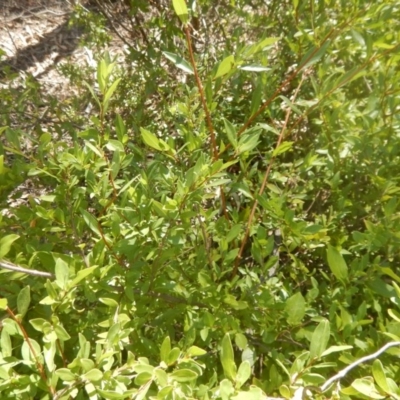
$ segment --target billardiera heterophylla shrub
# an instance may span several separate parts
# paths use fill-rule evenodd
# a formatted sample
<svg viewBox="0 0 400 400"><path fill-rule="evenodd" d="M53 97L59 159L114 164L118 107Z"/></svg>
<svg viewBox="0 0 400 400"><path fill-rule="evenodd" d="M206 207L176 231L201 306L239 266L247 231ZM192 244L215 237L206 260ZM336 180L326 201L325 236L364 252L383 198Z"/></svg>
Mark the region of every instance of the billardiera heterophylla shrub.
<svg viewBox="0 0 400 400"><path fill-rule="evenodd" d="M226 48L211 44L207 47L193 34L190 17L200 18L206 30L212 3L195 4L177 0L165 6L177 14L162 27L156 16L142 23L148 34L162 28L175 34L181 25L181 35L139 56L135 52L135 80L107 53L99 58L94 75L81 82L81 90L90 94L95 113L82 125L82 115L68 105L68 118L27 134L15 124L11 103L23 109L29 87L21 93L3 89L10 116L1 126L0 184L2 204L0 250L0 304L2 311L0 342L0 398L37 399L197 399L334 398L399 398L397 357L400 332L400 278L394 268L399 259L398 198L399 141L398 48L398 5L390 1L373 4L290 3L271 2L269 10L277 20L242 1L224 8L228 16L239 25L229 25L229 18L215 22L228 35ZM150 104L145 102L146 80L157 81L161 73L166 84ZM29 192L28 181L37 191ZM26 202L17 199L27 193ZM172 73L159 72L174 68Z"/></svg>

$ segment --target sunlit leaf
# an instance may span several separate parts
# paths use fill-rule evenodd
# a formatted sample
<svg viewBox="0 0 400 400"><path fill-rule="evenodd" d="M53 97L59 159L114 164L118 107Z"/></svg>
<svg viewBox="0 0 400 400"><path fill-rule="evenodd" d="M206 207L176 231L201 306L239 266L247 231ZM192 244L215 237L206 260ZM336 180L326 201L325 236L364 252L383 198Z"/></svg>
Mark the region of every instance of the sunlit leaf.
<svg viewBox="0 0 400 400"><path fill-rule="evenodd" d="M164 56L174 63L174 65L182 70L187 73L192 74L194 73L193 69L189 62L186 61L186 60L179 56L173 53L165 51L163 51Z"/></svg>

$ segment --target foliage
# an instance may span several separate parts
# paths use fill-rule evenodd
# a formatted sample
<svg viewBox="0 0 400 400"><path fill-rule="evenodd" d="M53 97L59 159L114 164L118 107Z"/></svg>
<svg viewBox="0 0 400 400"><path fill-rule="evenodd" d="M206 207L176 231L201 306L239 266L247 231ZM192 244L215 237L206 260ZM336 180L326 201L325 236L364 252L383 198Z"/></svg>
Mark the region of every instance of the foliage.
<svg viewBox="0 0 400 400"><path fill-rule="evenodd" d="M296 2L271 1L191 2L176 0L170 2L127 2L126 11L139 21L135 28L142 35L129 47L124 65L104 51L91 75L71 66L62 68L83 94L62 104L41 93L37 81L27 78L22 89L4 85L0 94L7 112L0 117L0 200L2 205L0 251L1 267L24 266L25 273L7 268L0 271L0 308L4 310L0 338L0 393L2 399L263 399L266 395L293 398L303 390L313 398L400 398L400 369L393 361L400 351L394 346L371 364L361 364L321 391L328 378L390 341L400 341L400 278L396 269L400 259L399 190L400 141L399 4L392 0L337 2L328 1ZM90 18L88 41L99 47L107 42L106 17L78 7L74 19ZM39 116L44 103L52 123L36 123L29 132L22 115ZM83 113L89 100L94 110L89 117Z"/></svg>

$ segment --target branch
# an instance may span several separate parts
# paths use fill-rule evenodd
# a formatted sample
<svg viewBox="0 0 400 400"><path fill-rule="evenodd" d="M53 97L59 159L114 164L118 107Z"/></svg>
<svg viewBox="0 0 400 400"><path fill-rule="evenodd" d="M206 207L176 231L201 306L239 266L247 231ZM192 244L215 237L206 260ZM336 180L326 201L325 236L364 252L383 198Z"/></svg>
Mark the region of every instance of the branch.
<svg viewBox="0 0 400 400"><path fill-rule="evenodd" d="M52 279L54 278L54 274L42 271L33 270L31 269L27 269L17 265L4 260L0 260L0 267L9 270L17 272L24 273L29 275L48 278Z"/></svg>
<svg viewBox="0 0 400 400"><path fill-rule="evenodd" d="M363 363L371 360L376 358L381 354L391 347L398 346L400 346L400 341L396 341L398 342L390 342L385 345L380 349L374 353L370 355L363 357L349 365L337 374L326 381L321 387L321 391L323 392L334 382L346 376L346 374L354 368Z"/></svg>

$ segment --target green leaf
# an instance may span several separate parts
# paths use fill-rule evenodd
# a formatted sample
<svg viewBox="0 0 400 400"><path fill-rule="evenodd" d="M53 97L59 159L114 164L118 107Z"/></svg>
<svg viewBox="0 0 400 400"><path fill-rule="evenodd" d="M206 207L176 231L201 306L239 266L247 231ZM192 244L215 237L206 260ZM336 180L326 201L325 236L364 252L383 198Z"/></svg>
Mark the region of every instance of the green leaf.
<svg viewBox="0 0 400 400"><path fill-rule="evenodd" d="M346 263L343 257L338 250L329 244L328 243L327 252L327 256L328 264L332 272L337 279L343 281L347 280L348 276L348 268Z"/></svg>
<svg viewBox="0 0 400 400"><path fill-rule="evenodd" d="M98 227L98 223L95 217L90 214L90 213L83 209L80 209L80 211L83 217L85 222L91 230L99 236L101 236L101 234Z"/></svg>
<svg viewBox="0 0 400 400"><path fill-rule="evenodd" d="M181 353L180 349L176 347L170 351L170 352L168 356L168 360L167 364L170 365L174 364L178 359Z"/></svg>
<svg viewBox="0 0 400 400"><path fill-rule="evenodd" d="M54 330L56 334L58 339L62 341L66 341L72 338L70 336L68 333L64 328L63 326L59 325L55 325L54 328Z"/></svg>
<svg viewBox="0 0 400 400"><path fill-rule="evenodd" d="M44 332L44 328L46 327L50 328L51 327L50 323L46 320L42 318L37 318L29 320L29 322L33 327L36 330L40 332Z"/></svg>
<svg viewBox="0 0 400 400"><path fill-rule="evenodd" d="M192 356L190 357L201 356L208 353L204 350L196 346L191 346L187 351L187 355Z"/></svg>
<svg viewBox="0 0 400 400"><path fill-rule="evenodd" d="M15 234L9 234L11 235L4 236L4 237L0 239L0 260L4 258L8 253L10 250L12 243L17 240L20 236Z"/></svg>
<svg viewBox="0 0 400 400"><path fill-rule="evenodd" d="M17 302L17 306L18 314L19 314L23 317L24 317L29 307L31 299L30 294L30 287L29 285L21 289L21 290L18 295Z"/></svg>
<svg viewBox="0 0 400 400"><path fill-rule="evenodd" d="M250 132L246 134L246 133L241 136L239 140L238 146L236 150L237 154L241 154L245 152L249 152L255 148L256 148L259 143L259 140L260 132L258 128L257 131Z"/></svg>
<svg viewBox="0 0 400 400"><path fill-rule="evenodd" d="M107 91L104 96L103 103L105 106L105 108L106 108L106 103L107 105L109 101L116 89L121 80L121 78L117 78L119 79L116 79ZM105 113L106 109L104 111Z"/></svg>
<svg viewBox="0 0 400 400"><path fill-rule="evenodd" d="M354 346L347 345L343 345L341 346L332 346L325 350L321 355L321 357L326 357L324 356L328 355L332 353L339 352L346 350L352 349L353 347Z"/></svg>
<svg viewBox="0 0 400 400"><path fill-rule="evenodd" d="M57 370L56 369L55 374L59 377L64 381L73 381L77 379L77 376L68 369L66 368L61 368Z"/></svg>
<svg viewBox="0 0 400 400"><path fill-rule="evenodd" d="M236 380L235 389L240 389L243 385L250 378L251 372L251 366L249 362L250 361L243 361L240 365L237 373Z"/></svg>
<svg viewBox="0 0 400 400"><path fill-rule="evenodd" d="M216 79L222 76L227 74L231 71L235 64L234 56L232 55L230 55L222 60L219 65L216 73L214 77L214 79Z"/></svg>
<svg viewBox="0 0 400 400"><path fill-rule="evenodd" d="M362 394L368 398L373 399L382 399L386 398L386 396L379 393L375 387L374 383L371 380L367 378L359 378L361 379L356 379L351 385L352 387Z"/></svg>
<svg viewBox="0 0 400 400"><path fill-rule="evenodd" d="M306 303L304 298L300 292L298 292L289 298L286 302L285 307L285 311L288 316L287 322L291 325L296 325L300 324L305 314L305 309Z"/></svg>
<svg viewBox="0 0 400 400"><path fill-rule="evenodd" d="M102 396L102 398L109 400L121 400L126 399L131 397L128 396L133 396L130 398L137 398L134 395L139 392L138 391L137 389L126 390L125 389L123 393L119 393L115 391L109 391L100 389L97 387L96 389L98 393Z"/></svg>
<svg viewBox="0 0 400 400"><path fill-rule="evenodd" d="M226 119L225 118L223 119L225 127L225 131L229 141L234 149L235 149L236 151L238 142L237 140L236 129L232 123Z"/></svg>
<svg viewBox="0 0 400 400"><path fill-rule="evenodd" d="M378 385L384 392L389 394L391 392L382 363L379 359L375 359L372 366L372 373L375 380L375 381Z"/></svg>
<svg viewBox="0 0 400 400"><path fill-rule="evenodd" d="M104 155L98 148L88 141L85 141L85 146L89 148L90 150L101 158L105 157L104 156Z"/></svg>
<svg viewBox="0 0 400 400"><path fill-rule="evenodd" d="M82 270L78 271L77 276L70 282L70 286L73 287L75 286L84 279L93 273L98 267L99 266L91 266L93 267L86 268Z"/></svg>
<svg viewBox="0 0 400 400"><path fill-rule="evenodd" d="M0 338L0 342L1 356L3 359L7 357L11 357L12 355L12 345L10 335L5 329L1 330Z"/></svg>
<svg viewBox="0 0 400 400"><path fill-rule="evenodd" d="M318 325L314 331L311 338L310 349L310 360L321 357L325 350L329 341L330 335L330 326L329 321L323 319Z"/></svg>
<svg viewBox="0 0 400 400"><path fill-rule="evenodd" d="M330 40L328 40L320 47L314 47L309 50L305 55L301 61L298 68L299 70L310 66L314 64L320 60L325 53L327 49L330 44Z"/></svg>
<svg viewBox="0 0 400 400"><path fill-rule="evenodd" d="M99 298L99 301L104 304L110 307L117 308L119 305L119 303L115 300L111 298Z"/></svg>
<svg viewBox="0 0 400 400"><path fill-rule="evenodd" d="M195 372L191 370L187 369L180 369L174 371L170 374L170 378L178 382L188 382L193 380L197 378L198 374Z"/></svg>
<svg viewBox="0 0 400 400"><path fill-rule="evenodd" d="M261 388L257 387L258 386L251 385L248 391L241 391L236 395L231 397L232 400L261 400L265 399L265 396L262 391Z"/></svg>
<svg viewBox="0 0 400 400"><path fill-rule="evenodd" d="M235 336L235 343L241 351L247 348L248 346L248 342L246 336L241 333L236 333Z"/></svg>
<svg viewBox="0 0 400 400"><path fill-rule="evenodd" d="M165 51L163 51L163 54L172 62L173 62L176 67L182 70L187 73L192 74L194 74L193 68L192 68L191 64L181 57L173 53Z"/></svg>
<svg viewBox="0 0 400 400"><path fill-rule="evenodd" d="M222 364L224 372L227 378L235 380L236 376L236 367L234 359L234 355L232 346L229 334L227 332L222 340L220 355L221 364Z"/></svg>
<svg viewBox="0 0 400 400"><path fill-rule="evenodd" d="M294 143L295 142L283 142L274 150L273 155L274 157L287 151L291 149Z"/></svg>
<svg viewBox="0 0 400 400"><path fill-rule="evenodd" d="M188 11L185 0L173 0L173 5L175 12L180 19L183 24L186 24L188 21Z"/></svg>
<svg viewBox="0 0 400 400"><path fill-rule="evenodd" d="M59 257L56 261L55 272L56 279L55 281L60 288L62 289L66 289L67 287L69 275L69 268L67 264L60 258Z"/></svg>
<svg viewBox="0 0 400 400"><path fill-rule="evenodd" d="M239 69L244 71L257 72L263 72L271 70L271 68L256 64L252 64L250 65L240 66ZM261 85L260 86L261 88Z"/></svg>
<svg viewBox="0 0 400 400"><path fill-rule="evenodd" d="M223 379L220 383L219 387L220 395L222 400L229 400L234 392L235 391L233 385L231 381L227 379Z"/></svg>
<svg viewBox="0 0 400 400"><path fill-rule="evenodd" d="M92 382L99 381L103 378L103 373L98 369L95 368L81 376L81 379L86 380L88 380Z"/></svg>
<svg viewBox="0 0 400 400"><path fill-rule="evenodd" d="M171 343L170 338L168 335L164 340L161 346L160 351L160 357L161 361L162 361L168 365L168 358L171 351Z"/></svg>
<svg viewBox="0 0 400 400"><path fill-rule="evenodd" d="M238 239L242 229L242 225L241 224L237 224L233 226L232 227L226 236L226 240L228 244L229 243L233 240L236 239Z"/></svg>
<svg viewBox="0 0 400 400"><path fill-rule="evenodd" d="M149 131L143 128L140 128L142 138L145 143L152 148L156 149L157 150L162 151L162 148L161 148L159 139L152 133Z"/></svg>

